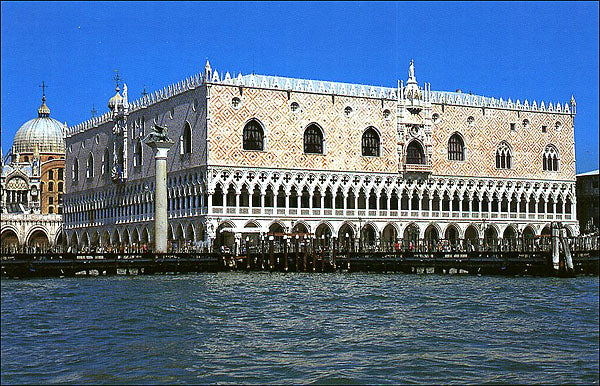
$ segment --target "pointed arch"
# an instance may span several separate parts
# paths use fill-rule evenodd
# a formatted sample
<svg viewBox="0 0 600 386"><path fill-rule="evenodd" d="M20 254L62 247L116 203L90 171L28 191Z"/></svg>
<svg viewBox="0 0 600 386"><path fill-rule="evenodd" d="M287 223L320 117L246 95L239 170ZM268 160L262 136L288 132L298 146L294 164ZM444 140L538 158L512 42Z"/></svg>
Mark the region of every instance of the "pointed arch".
<svg viewBox="0 0 600 386"><path fill-rule="evenodd" d="M448 224L445 231L444 238L449 241L452 245L454 245L460 240L461 236L459 227L455 224Z"/></svg>
<svg viewBox="0 0 600 386"><path fill-rule="evenodd" d="M480 238L479 231L478 227L473 224L470 224L465 231L465 234L464 239L472 245L478 244L479 238Z"/></svg>
<svg viewBox="0 0 600 386"><path fill-rule="evenodd" d="M318 124L313 122L306 127L304 131L304 153L313 154L324 154L324 131Z"/></svg>
<svg viewBox="0 0 600 386"><path fill-rule="evenodd" d="M121 238L118 229L115 229L113 233L113 236L111 241L113 245L119 244L121 242Z"/></svg>
<svg viewBox="0 0 600 386"><path fill-rule="evenodd" d="M449 139L448 144L448 160L457 161L464 161L466 157L465 156L465 144L463 136L458 132L454 132Z"/></svg>
<svg viewBox="0 0 600 386"><path fill-rule="evenodd" d="M559 171L559 154L558 150L555 145L549 143L546 147L542 156L543 160L542 166L544 171L548 171L557 172Z"/></svg>
<svg viewBox="0 0 600 386"><path fill-rule="evenodd" d="M352 239L355 237L355 232L356 226L350 221L345 221L340 227L338 230L338 238L339 240L343 240L347 238Z"/></svg>
<svg viewBox="0 0 600 386"><path fill-rule="evenodd" d="M424 235L424 237L428 246L432 247L436 247L440 238L440 236L442 233L439 224L435 223L430 223L425 230Z"/></svg>
<svg viewBox="0 0 600 386"><path fill-rule="evenodd" d="M411 242L413 247L417 245L421 234L420 228L417 223L412 222L404 229L403 236L403 245L410 248Z"/></svg>
<svg viewBox="0 0 600 386"><path fill-rule="evenodd" d="M243 129L243 150L251 150L264 151L264 129L262 124L257 118L251 118L245 125Z"/></svg>
<svg viewBox="0 0 600 386"><path fill-rule="evenodd" d="M110 170L110 154L109 149L110 148L106 147L103 154L101 172L104 176L108 175Z"/></svg>
<svg viewBox="0 0 600 386"><path fill-rule="evenodd" d="M408 145L406 149L406 164L425 164L425 156L424 149L421 143L417 140L412 140Z"/></svg>
<svg viewBox="0 0 600 386"><path fill-rule="evenodd" d="M87 160L86 167L86 177L89 178L93 178L94 176L94 162L93 155L90 151L90 153Z"/></svg>
<svg viewBox="0 0 600 386"><path fill-rule="evenodd" d="M319 223L315 229L315 238L318 239L322 240L322 241L325 245L329 245L329 242L333 234L333 228L331 224L327 221L323 221Z"/></svg>
<svg viewBox="0 0 600 386"><path fill-rule="evenodd" d="M385 243L387 247L391 247L391 244L395 243L398 239L400 231L400 230L397 224L393 222L388 222L384 227L381 233L381 240Z"/></svg>
<svg viewBox="0 0 600 386"><path fill-rule="evenodd" d="M182 141L181 145L182 145L181 153L184 154L191 154L192 152L192 130L190 124L186 121L184 125L182 137Z"/></svg>
<svg viewBox="0 0 600 386"><path fill-rule="evenodd" d="M374 246L377 241L379 237L379 233L377 228L375 224L371 222L368 222L360 229L361 239L363 247L370 247Z"/></svg>
<svg viewBox="0 0 600 386"><path fill-rule="evenodd" d="M74 158L73 164L72 175L72 180L74 181L78 181L79 179L79 163L77 158Z"/></svg>
<svg viewBox="0 0 600 386"><path fill-rule="evenodd" d="M138 232L137 228L134 228L132 235L131 242L135 244L139 244L140 240L139 232Z"/></svg>
<svg viewBox="0 0 600 386"><path fill-rule="evenodd" d="M496 152L496 169L512 169L512 147L506 141L502 141L498 146Z"/></svg>
<svg viewBox="0 0 600 386"><path fill-rule="evenodd" d="M135 144L134 153L134 166L137 167L142 166L143 158L142 151L142 144L140 139L137 139ZM105 173L104 170L104 161L103 164L103 174ZM105 152L109 149L106 149L105 151Z"/></svg>
<svg viewBox="0 0 600 386"><path fill-rule="evenodd" d="M362 156L368 156L379 157L381 153L381 137L377 129L372 126L368 126L364 131L362 135Z"/></svg>
<svg viewBox="0 0 600 386"><path fill-rule="evenodd" d="M195 236L195 231L194 227L192 223L188 223L186 227L185 234L185 239L188 241L195 241L196 237Z"/></svg>
<svg viewBox="0 0 600 386"><path fill-rule="evenodd" d="M297 220L292 229L292 233L309 233L310 231L310 227L307 222L306 222L302 220Z"/></svg>
<svg viewBox="0 0 600 386"><path fill-rule="evenodd" d="M104 231L101 238L101 244L106 247L107 246L111 244L110 237L110 233L107 231L109 230L104 230Z"/></svg>

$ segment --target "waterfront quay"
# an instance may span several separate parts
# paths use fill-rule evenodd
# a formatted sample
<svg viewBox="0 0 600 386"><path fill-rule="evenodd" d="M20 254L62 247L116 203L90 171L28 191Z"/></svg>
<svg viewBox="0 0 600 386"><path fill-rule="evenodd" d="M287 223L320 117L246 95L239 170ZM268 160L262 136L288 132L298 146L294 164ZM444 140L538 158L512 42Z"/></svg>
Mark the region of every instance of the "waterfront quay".
<svg viewBox="0 0 600 386"><path fill-rule="evenodd" d="M195 251L162 253L146 252L118 252L34 253L2 252L1 257L1 274L3 278L59 277L80 276L176 274L207 272L234 271L310 272L399 272L409 274L458 274L555 276L582 275L599 275L599 261L598 236L591 238L572 238L569 242L573 268L568 274L565 269L565 261L561 256L559 270L553 266L553 256L552 243L522 244L500 248L483 248L440 250L430 250L418 244L369 247L356 246L352 243L325 248L308 243L300 245L271 242L258 248L242 248L238 251L213 252Z"/></svg>

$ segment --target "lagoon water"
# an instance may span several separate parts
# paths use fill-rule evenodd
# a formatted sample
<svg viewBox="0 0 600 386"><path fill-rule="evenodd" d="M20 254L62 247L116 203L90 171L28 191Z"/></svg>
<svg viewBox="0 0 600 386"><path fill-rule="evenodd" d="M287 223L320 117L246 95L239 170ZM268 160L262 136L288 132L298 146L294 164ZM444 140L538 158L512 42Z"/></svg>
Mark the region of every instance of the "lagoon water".
<svg viewBox="0 0 600 386"><path fill-rule="evenodd" d="M168 276L126 276L1 281L1 384L35 383L369 383L386 384L407 383L562 383L599 384L599 277L580 277L573 279L520 277L485 277L462 275L227 273Z"/></svg>

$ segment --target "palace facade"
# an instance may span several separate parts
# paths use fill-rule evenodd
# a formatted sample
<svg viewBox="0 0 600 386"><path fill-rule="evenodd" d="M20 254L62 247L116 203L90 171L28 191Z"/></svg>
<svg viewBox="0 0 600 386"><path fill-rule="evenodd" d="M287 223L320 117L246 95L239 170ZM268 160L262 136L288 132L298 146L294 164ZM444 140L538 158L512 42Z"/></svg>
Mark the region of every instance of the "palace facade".
<svg viewBox="0 0 600 386"><path fill-rule="evenodd" d="M65 227L70 245L84 246L152 243L153 236L154 154L141 140L157 125L168 128L168 136L175 141L167 156L169 239L178 244L217 245L256 241L263 236L299 235L327 239L360 239L367 244L400 240L468 240L472 243L490 243L548 232L550 221L562 221L572 235L578 233L575 204L574 98L568 104L504 100L455 92L435 91L428 82L418 85L412 61L407 79L392 87L384 87L288 78L276 76L220 74L207 63L204 72L129 103L126 86L110 100L108 113L67 129Z"/></svg>

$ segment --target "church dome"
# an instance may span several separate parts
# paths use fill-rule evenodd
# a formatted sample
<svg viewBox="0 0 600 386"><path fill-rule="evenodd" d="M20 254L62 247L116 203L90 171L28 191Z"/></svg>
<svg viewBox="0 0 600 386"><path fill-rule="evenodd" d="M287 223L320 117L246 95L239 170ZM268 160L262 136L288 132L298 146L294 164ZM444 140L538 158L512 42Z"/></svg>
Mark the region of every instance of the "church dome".
<svg viewBox="0 0 600 386"><path fill-rule="evenodd" d="M50 117L50 110L46 105L44 96L43 102L38 111L38 118L32 119L28 121L19 128L14 138L12 151L15 153L34 153L37 144L40 153L65 153L65 126L60 122Z"/></svg>

